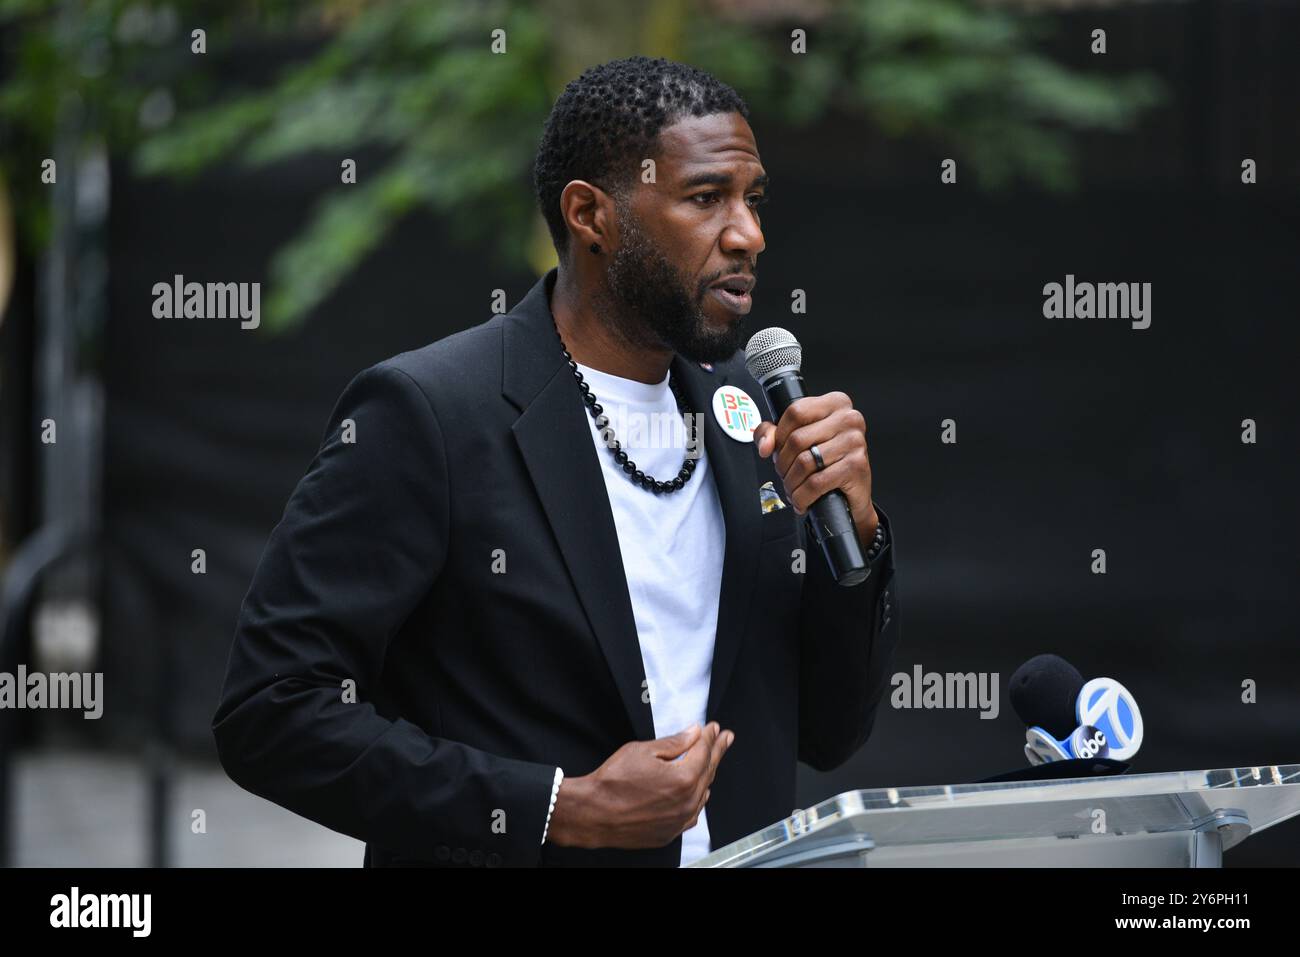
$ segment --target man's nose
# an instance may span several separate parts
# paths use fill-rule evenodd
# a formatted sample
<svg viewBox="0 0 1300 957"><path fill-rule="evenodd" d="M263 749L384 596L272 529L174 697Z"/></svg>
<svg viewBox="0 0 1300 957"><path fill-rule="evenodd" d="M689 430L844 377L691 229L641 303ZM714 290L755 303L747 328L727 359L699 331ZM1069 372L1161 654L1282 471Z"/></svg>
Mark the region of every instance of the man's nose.
<svg viewBox="0 0 1300 957"><path fill-rule="evenodd" d="M721 251L743 253L750 261L765 249L765 242L762 230L752 210L745 206L745 212L734 217L724 230L721 239Z"/></svg>

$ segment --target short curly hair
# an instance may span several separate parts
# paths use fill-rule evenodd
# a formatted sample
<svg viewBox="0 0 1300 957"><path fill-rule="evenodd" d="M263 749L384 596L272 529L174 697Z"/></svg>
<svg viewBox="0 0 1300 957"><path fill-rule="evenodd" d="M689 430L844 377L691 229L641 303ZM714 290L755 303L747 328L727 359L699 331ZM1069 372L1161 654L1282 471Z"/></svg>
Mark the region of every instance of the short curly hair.
<svg viewBox="0 0 1300 957"><path fill-rule="evenodd" d="M561 260L568 258L569 235L560 208L560 196L567 183L579 178L598 186L622 202L628 197L643 158L655 156L659 132L688 115L698 117L735 111L748 118L748 106L733 88L700 69L660 58L633 56L589 68L568 84L555 103L546 122L535 159L533 175L537 201Z"/></svg>

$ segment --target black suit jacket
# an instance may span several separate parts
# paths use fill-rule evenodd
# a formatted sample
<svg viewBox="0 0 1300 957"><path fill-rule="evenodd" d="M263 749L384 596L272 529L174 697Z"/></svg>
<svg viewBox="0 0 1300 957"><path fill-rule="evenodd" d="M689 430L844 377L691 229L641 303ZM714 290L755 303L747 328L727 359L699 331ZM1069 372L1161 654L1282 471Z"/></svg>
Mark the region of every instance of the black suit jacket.
<svg viewBox="0 0 1300 957"><path fill-rule="evenodd" d="M320 449L272 533L242 606L213 730L223 768L243 788L367 844L364 865L678 865L681 840L649 850L579 849L540 844L556 765L568 776L589 774L625 742L656 737L617 534L584 406L553 330L549 302L557 271L551 270L510 313L368 368L351 381L337 403ZM670 366L705 419L705 445L725 516L725 560L706 718L737 734L717 772L707 812L714 849L783 818L794 809L796 759L824 771L840 765L866 741L887 685L899 629L891 543L876 560L868 580L855 587L835 586L814 541L791 507L762 514L758 487L767 480L786 498L770 460L724 434L711 413L711 394L722 383L738 384L765 407L765 398L738 353L709 372L677 355ZM805 573L792 572L795 548L807 548Z"/></svg>

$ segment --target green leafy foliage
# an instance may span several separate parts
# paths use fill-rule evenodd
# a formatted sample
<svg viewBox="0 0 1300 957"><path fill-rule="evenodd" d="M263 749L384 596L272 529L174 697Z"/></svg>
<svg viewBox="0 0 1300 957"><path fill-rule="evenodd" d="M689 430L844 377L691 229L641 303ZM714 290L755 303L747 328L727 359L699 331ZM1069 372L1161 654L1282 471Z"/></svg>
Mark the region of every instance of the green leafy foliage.
<svg viewBox="0 0 1300 957"><path fill-rule="evenodd" d="M263 328L273 331L300 323L411 210L440 213L465 241L486 242L502 262L545 268L553 254L531 199L529 170L541 127L560 86L585 65L637 52L691 62L733 84L759 114L798 127L828 115L858 116L891 137L923 137L950 148L988 189L1021 177L1054 190L1075 184L1070 142L1076 130L1121 130L1159 100L1160 88L1150 76L1116 77L1068 69L1035 50L1048 24L1005 10L947 0L856 0L826 5L821 13L758 21L711 4L678 0L614 6L603 0L544 0L538 3L338 0L312 5L241 1L161 4L97 0L58 6L34 0L0 0L0 28L13 66L0 91L0 165L18 194L19 219L33 248L47 239L46 197L33 188L40 160L69 139L96 137L132 160L138 175L187 178L219 163L255 168L303 156L319 157L336 172L343 158L382 157L359 167L357 183L330 190L274 257ZM225 52L300 50L300 55L268 68L269 79L243 82L213 75ZM207 30L208 54L190 53L190 29ZM792 53L790 32L806 30L808 53ZM490 50L495 30L504 30L506 52Z"/></svg>

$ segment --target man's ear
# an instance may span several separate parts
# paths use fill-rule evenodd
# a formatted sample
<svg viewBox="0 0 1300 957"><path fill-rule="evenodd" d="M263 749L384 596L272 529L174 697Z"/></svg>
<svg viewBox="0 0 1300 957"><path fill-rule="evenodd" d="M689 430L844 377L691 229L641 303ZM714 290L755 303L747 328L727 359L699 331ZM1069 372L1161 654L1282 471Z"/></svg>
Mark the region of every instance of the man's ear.
<svg viewBox="0 0 1300 957"><path fill-rule="evenodd" d="M613 208L614 200L599 187L584 180L573 180L566 185L560 197L560 203L562 216L570 231L574 248L578 250L588 250L594 245L605 251L611 250L615 238L609 217L605 211Z"/></svg>

